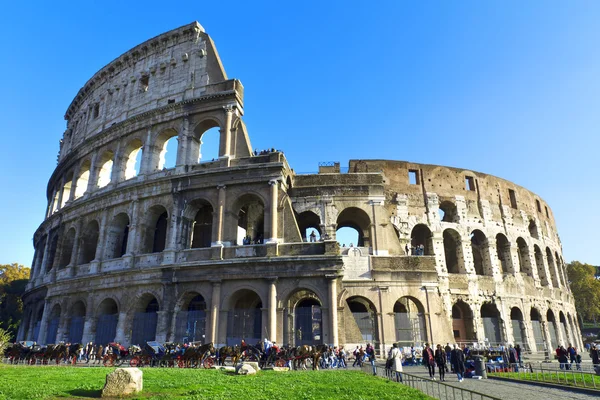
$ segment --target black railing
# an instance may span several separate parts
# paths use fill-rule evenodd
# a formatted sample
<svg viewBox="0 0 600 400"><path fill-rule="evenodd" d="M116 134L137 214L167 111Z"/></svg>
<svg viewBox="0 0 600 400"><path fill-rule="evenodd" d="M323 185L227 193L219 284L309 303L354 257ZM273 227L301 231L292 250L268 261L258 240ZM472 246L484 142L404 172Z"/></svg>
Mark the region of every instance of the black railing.
<svg viewBox="0 0 600 400"><path fill-rule="evenodd" d="M493 372L493 376L524 381L530 381L557 384L565 386L571 386L580 388L600 390L600 376L597 376L595 371L590 371L589 367L594 367L591 365L586 365L587 368L576 369L576 364L564 363L566 364L542 363L528 363L523 366L519 367L515 365L505 368L499 368Z"/></svg>

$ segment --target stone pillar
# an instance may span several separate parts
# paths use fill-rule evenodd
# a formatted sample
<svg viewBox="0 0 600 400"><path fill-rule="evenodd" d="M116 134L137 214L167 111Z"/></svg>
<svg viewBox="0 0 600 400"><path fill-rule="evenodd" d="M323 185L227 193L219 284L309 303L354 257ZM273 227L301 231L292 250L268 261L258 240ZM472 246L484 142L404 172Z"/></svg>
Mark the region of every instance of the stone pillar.
<svg viewBox="0 0 600 400"><path fill-rule="evenodd" d="M182 120L180 131L177 139L178 141L178 145L176 161L176 167L188 164L196 164L193 162L191 162L189 154L191 149L191 139L189 133L189 119L187 113Z"/></svg>
<svg viewBox="0 0 600 400"><path fill-rule="evenodd" d="M131 218L129 226L129 234L127 244L126 253L124 256L130 257L138 252L139 248L140 236L138 221L139 220L138 213L139 201L136 199L131 202L130 213Z"/></svg>
<svg viewBox="0 0 600 400"><path fill-rule="evenodd" d="M338 336L338 328L337 295L337 275L325 275L328 280L329 310L330 330L330 341L333 346L337 346L339 341Z"/></svg>
<svg viewBox="0 0 600 400"><path fill-rule="evenodd" d="M218 335L218 323L220 311L220 304L221 282L219 281L212 281L212 295L211 299L210 320L210 328L208 332L209 336L209 341L217 345Z"/></svg>
<svg viewBox="0 0 600 400"><path fill-rule="evenodd" d="M29 323L27 332L25 334L25 340L33 340L32 336L33 334L35 322L36 315L36 311L35 307L32 305L30 306L32 310L29 316Z"/></svg>
<svg viewBox="0 0 600 400"><path fill-rule="evenodd" d="M77 164L75 168L73 174L73 176L71 184L71 189L68 201L72 201L75 200L75 194L77 186L77 181L80 171L81 164Z"/></svg>
<svg viewBox="0 0 600 400"><path fill-rule="evenodd" d="M82 228L82 221L80 218L77 223L72 252L71 257L69 264L71 266L76 266L78 263L78 256L80 245L80 240Z"/></svg>
<svg viewBox="0 0 600 400"><path fill-rule="evenodd" d="M122 161L121 146L121 142L119 141L113 155L113 166L111 172L110 185L115 185L119 182L120 178L124 176L121 172Z"/></svg>
<svg viewBox="0 0 600 400"><path fill-rule="evenodd" d="M217 188L218 192L218 196L217 213L215 213L216 221L216 231L214 240L211 246L223 246L223 235L224 219L226 195L226 185L218 185Z"/></svg>
<svg viewBox="0 0 600 400"><path fill-rule="evenodd" d="M84 323L82 339L82 343L95 342L95 332L94 334L93 329L97 324L97 318L91 315L86 316ZM91 314L91 310L87 313Z"/></svg>
<svg viewBox="0 0 600 400"><path fill-rule="evenodd" d="M157 311L157 323L155 340L161 343L166 342L168 332L169 320L169 312L165 311Z"/></svg>
<svg viewBox="0 0 600 400"><path fill-rule="evenodd" d="M102 155L98 153L92 158L90 165L90 173L89 177L87 190L85 192L84 196L89 194L93 192L96 188L97 187L98 175L99 171L97 171L97 167L98 159Z"/></svg>
<svg viewBox="0 0 600 400"><path fill-rule="evenodd" d="M119 312L118 320L116 330L115 337L115 341L122 344L126 342L126 324L128 320L128 317L126 312Z"/></svg>
<svg viewBox="0 0 600 400"><path fill-rule="evenodd" d="M104 257L104 253L105 249L104 246L106 233L106 229L108 213L106 209L102 211L102 215L99 228L99 233L94 260L90 261L90 273L100 272L100 264Z"/></svg>
<svg viewBox="0 0 600 400"><path fill-rule="evenodd" d="M57 209L61 209L63 205L62 206L62 201L64 189L64 177L60 179L59 188L59 194L57 202Z"/></svg>
<svg viewBox="0 0 600 400"><path fill-rule="evenodd" d="M549 355L550 354L551 354L553 347L551 341L551 335L550 335L548 323L545 315L540 315L540 322L544 339L544 351L547 351Z"/></svg>
<svg viewBox="0 0 600 400"><path fill-rule="evenodd" d="M52 263L53 260L49 260L49 256L50 248L52 240L52 234L49 232L47 235L46 241L43 253L42 264L41 262L41 267L38 272L38 276L42 275L42 276L47 272L48 268L48 266L52 267L51 263Z"/></svg>
<svg viewBox="0 0 600 400"><path fill-rule="evenodd" d="M278 223L278 214L277 210L278 206L278 198L279 182L276 180L270 180L269 185L271 186L270 207L270 219L269 223L270 229L270 238L266 239L266 243L277 243L278 231L277 233Z"/></svg>
<svg viewBox="0 0 600 400"><path fill-rule="evenodd" d="M229 158L231 150L231 133L232 117L235 110L233 106L229 105L223 107L225 112L225 124L224 131L225 129L224 135L221 135L222 143L222 147L219 156L221 158Z"/></svg>
<svg viewBox="0 0 600 400"><path fill-rule="evenodd" d="M56 341L57 342L63 341L68 342L68 332L70 325L71 317L67 315L68 307L61 307L61 317L59 321L59 325L57 330Z"/></svg>
<svg viewBox="0 0 600 400"><path fill-rule="evenodd" d="M269 278L269 298L268 321L269 331L268 333L269 337L267 338L272 342L277 340L277 294L276 285L277 277L273 278Z"/></svg>
<svg viewBox="0 0 600 400"><path fill-rule="evenodd" d="M44 306L41 323L40 322L40 327L37 340L36 341L40 344L46 344L46 337L48 321L49 316L51 311L49 306L49 302L50 301L46 300Z"/></svg>
<svg viewBox="0 0 600 400"><path fill-rule="evenodd" d="M25 340L25 337L24 337L26 334L24 327L25 329L25 318L23 318L20 323L16 338L16 341L21 341ZM22 314L25 315L25 313Z"/></svg>

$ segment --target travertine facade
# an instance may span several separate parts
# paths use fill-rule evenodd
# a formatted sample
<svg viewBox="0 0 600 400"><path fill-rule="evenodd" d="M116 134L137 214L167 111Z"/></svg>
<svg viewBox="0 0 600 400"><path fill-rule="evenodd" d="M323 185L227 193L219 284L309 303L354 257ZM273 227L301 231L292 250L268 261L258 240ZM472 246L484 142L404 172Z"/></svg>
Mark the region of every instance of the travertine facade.
<svg viewBox="0 0 600 400"><path fill-rule="evenodd" d="M474 171L397 161L352 160L348 172L340 173L339 164L322 165L318 174L296 175L279 150L254 155L243 121L243 87L238 80L228 80L214 45L201 26L195 22L146 41L107 65L84 85L66 112L67 129L62 140L58 165L49 181L47 217L35 233L32 277L24 297L25 315L18 338L41 342L82 341L137 343L147 340L172 341L192 340L222 344L267 337L280 343L323 343L352 345L369 341L388 348L395 340L405 344L433 342L520 343L535 352L560 343L581 344L572 295L567 284L560 242L551 210L540 197L508 181ZM206 162L201 157L203 133L214 126L220 129L219 159ZM347 227L357 230L359 243L341 248L336 241L336 230ZM178 142L176 167L164 169L166 142L175 136ZM313 243L307 232L319 231Z"/></svg>

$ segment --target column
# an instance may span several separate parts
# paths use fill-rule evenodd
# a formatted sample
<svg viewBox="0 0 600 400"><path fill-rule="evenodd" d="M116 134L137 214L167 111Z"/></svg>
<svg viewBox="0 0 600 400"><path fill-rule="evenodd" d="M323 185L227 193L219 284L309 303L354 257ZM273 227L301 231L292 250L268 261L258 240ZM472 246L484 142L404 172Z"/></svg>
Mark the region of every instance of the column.
<svg viewBox="0 0 600 400"><path fill-rule="evenodd" d="M168 332L169 320L169 316L167 311L157 311L157 323L155 340L162 343L166 342Z"/></svg>
<svg viewBox="0 0 600 400"><path fill-rule="evenodd" d="M64 177L62 177L59 182L58 194L59 192L57 203L57 210L60 210L62 207L62 201L64 189Z"/></svg>
<svg viewBox="0 0 600 400"><path fill-rule="evenodd" d="M76 189L77 181L79 175L81 164L79 164L75 167L71 184L71 189L68 201L73 201L75 198L75 193Z"/></svg>
<svg viewBox="0 0 600 400"><path fill-rule="evenodd" d="M124 176L121 174L120 167L122 165L121 158L122 158L121 151L121 142L118 142L115 151L113 155L113 167L111 171L110 184L113 185L117 184L119 181L120 176Z"/></svg>
<svg viewBox="0 0 600 400"><path fill-rule="evenodd" d="M59 326L57 331L56 342L63 341L67 342L69 338L69 336L68 338L70 332L68 332L70 327L71 317L67 315L64 315L60 320ZM60 314L66 314L67 307L64 308L65 311Z"/></svg>
<svg viewBox="0 0 600 400"><path fill-rule="evenodd" d="M33 340L32 336L33 334L35 322L36 310L34 306L35 305L31 305L31 310L32 310L29 316L29 323L27 332L25 334L25 340Z"/></svg>
<svg viewBox="0 0 600 400"><path fill-rule="evenodd" d="M49 263L53 262L49 259L49 257L50 247L53 235L49 232L46 237L46 241L43 253L43 256L41 266L38 271L37 276L43 275L47 272Z"/></svg>
<svg viewBox="0 0 600 400"><path fill-rule="evenodd" d="M209 341L216 345L218 338L218 322L220 310L220 303L221 281L213 281L212 284L211 309L210 310L210 328L208 333L209 335Z"/></svg>
<svg viewBox="0 0 600 400"><path fill-rule="evenodd" d="M553 349L551 342L551 338L548 325L547 320L545 315L541 315L540 318L540 322L544 339L544 353L545 355L549 355Z"/></svg>
<svg viewBox="0 0 600 400"><path fill-rule="evenodd" d="M77 222L76 233L74 238L74 242L71 257L69 264L71 266L76 266L78 263L78 256L80 244L80 240L82 228L82 221L81 219Z"/></svg>
<svg viewBox="0 0 600 400"><path fill-rule="evenodd" d="M99 234L98 239L95 256L94 260L91 262L98 262L104 259L104 246L106 233L106 229L108 214L107 209L103 210L100 224L99 229Z"/></svg>
<svg viewBox="0 0 600 400"><path fill-rule="evenodd" d="M193 161L189 160L189 153L191 149L191 139L189 136L189 119L187 113L182 120L180 131L178 138L178 145L176 161L176 166L179 166L189 164L195 164L198 160Z"/></svg>
<svg viewBox="0 0 600 400"><path fill-rule="evenodd" d="M273 278L269 278L269 306L268 313L269 339L271 342L276 341L277 331L277 297L276 284L277 278L275 277Z"/></svg>
<svg viewBox="0 0 600 400"><path fill-rule="evenodd" d="M138 252L139 248L139 241L141 240L139 231L138 217L138 213L139 201L136 199L131 202L130 213L130 217L129 232L126 253L124 256L130 257Z"/></svg>
<svg viewBox="0 0 600 400"><path fill-rule="evenodd" d="M266 243L277 243L278 231L277 233L278 221L277 209L278 205L278 196L279 182L276 180L270 180L269 185L271 186L270 213L270 238L266 239Z"/></svg>
<svg viewBox="0 0 600 400"><path fill-rule="evenodd" d="M218 200L216 217L217 219L216 228L216 240L212 244L212 246L223 246L223 235L224 217L224 213L226 197L226 185L217 185L218 195Z"/></svg>
<svg viewBox="0 0 600 400"><path fill-rule="evenodd" d="M97 324L97 318L94 317L90 315L91 316L86 316L84 323L82 338L82 342L85 343L91 342L95 342L95 336L93 330L93 329ZM88 312L91 313L91 310Z"/></svg>
<svg viewBox="0 0 600 400"><path fill-rule="evenodd" d="M90 173L89 177L87 190L85 192L84 196L89 196L89 194L93 192L96 189L98 176L97 165L97 158L102 156L98 153L93 157L92 158L90 166ZM113 168L115 167L113 163Z"/></svg>
<svg viewBox="0 0 600 400"><path fill-rule="evenodd" d="M337 295L337 275L325 275L329 279L328 286L329 303L330 321L330 341L333 346L337 346L339 341L338 336L338 328Z"/></svg>
<svg viewBox="0 0 600 400"><path fill-rule="evenodd" d="M120 312L118 318L118 319L115 336L115 342L121 343L122 344L126 342L126 338L125 331L127 320L128 320L126 312Z"/></svg>
<svg viewBox="0 0 600 400"><path fill-rule="evenodd" d="M49 314L50 314L49 300L46 299L45 301L43 313L42 318L40 325L40 328L37 339L36 341L40 344L46 344L46 337Z"/></svg>
<svg viewBox="0 0 600 400"><path fill-rule="evenodd" d="M235 111L234 106L229 105L223 107L225 112L225 124L224 131L225 129L224 135L221 135L223 145L221 149L219 157L222 158L229 158L231 149L230 150L231 144L231 128L233 112Z"/></svg>

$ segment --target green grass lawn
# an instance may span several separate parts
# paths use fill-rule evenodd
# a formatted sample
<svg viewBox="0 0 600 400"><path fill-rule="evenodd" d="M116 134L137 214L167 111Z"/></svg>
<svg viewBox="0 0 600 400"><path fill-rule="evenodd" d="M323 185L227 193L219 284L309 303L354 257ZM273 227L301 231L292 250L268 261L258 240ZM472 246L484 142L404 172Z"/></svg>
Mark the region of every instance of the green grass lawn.
<svg viewBox="0 0 600 400"><path fill-rule="evenodd" d="M584 373L572 373L569 371L565 372L558 370L559 371L547 372L525 372L517 373L513 372L507 373L492 373L488 375L518 380L533 381L551 383L572 386L589 388L593 389L595 388L600 390L600 376L595 376L594 374Z"/></svg>
<svg viewBox="0 0 600 400"><path fill-rule="evenodd" d="M143 368L144 384L144 391L131 398L140 399L241 399L245 400L266 399L291 399L295 400L312 399L429 399L423 393L393 382L365 374L359 371L309 371L278 373L271 371L262 371L254 376L239 376L216 370L190 369ZM40 367L0 365L0 400L12 399L99 398L107 374L115 368L52 367L48 366Z"/></svg>

